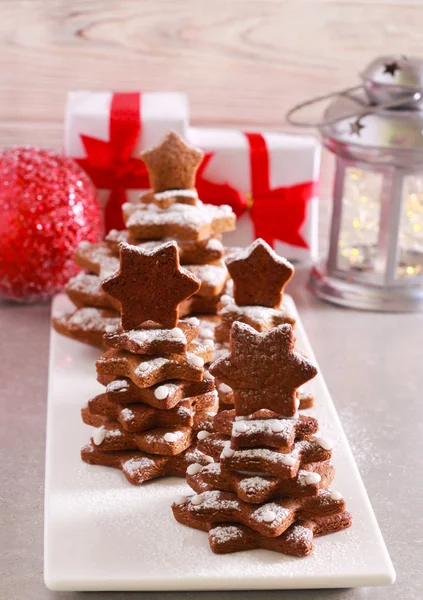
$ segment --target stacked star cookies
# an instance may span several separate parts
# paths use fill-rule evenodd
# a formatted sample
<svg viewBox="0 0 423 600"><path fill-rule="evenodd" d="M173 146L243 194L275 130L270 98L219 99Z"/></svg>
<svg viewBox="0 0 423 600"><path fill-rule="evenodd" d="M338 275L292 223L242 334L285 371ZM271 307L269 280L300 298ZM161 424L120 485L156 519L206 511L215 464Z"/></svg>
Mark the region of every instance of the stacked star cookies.
<svg viewBox="0 0 423 600"><path fill-rule="evenodd" d="M231 254L225 261L227 267L232 280L232 295L224 294L219 304L218 311L220 321L215 330L215 357L223 356L228 353L231 327L234 322L240 322L248 324L257 331L262 332L281 324L288 324L295 325L295 320L283 304L283 293L286 285L291 279L294 273L294 266L285 259L277 255L265 241L259 238L248 247ZM230 408L234 401L232 389L224 383L218 380L217 384L222 409ZM297 397L301 408L310 408L313 400L310 394L298 391Z"/></svg>
<svg viewBox="0 0 423 600"><path fill-rule="evenodd" d="M104 290L120 307L120 324L109 325L104 336L106 350L96 362L98 380L105 386L105 392L91 399L82 411L83 422L97 427L90 443L82 449L82 459L89 463L119 468L131 483L135 484L166 475L183 476L191 463L207 464L213 459L197 451L194 443L199 430L206 431L210 424L210 419L217 412L218 400L212 377L204 377L204 364L210 361L213 351L213 340L199 340L199 321L195 318L179 319L179 305L200 289L200 281L180 266L176 242L167 242L148 250L124 243L119 244L120 262L119 271L105 279L102 284Z"/></svg>
<svg viewBox="0 0 423 600"><path fill-rule="evenodd" d="M215 459L215 463L190 465L187 470L187 481L196 494L176 499L172 507L174 516L180 523L208 532L211 549L218 554L258 548L263 548L295 556L307 556L312 550L313 537L341 530L351 525L351 516L345 509L345 502L340 493L329 489L335 473L331 463L332 447L330 441L318 435L318 421L311 416L299 415L298 389L316 376L317 370L305 357L294 349L295 340L291 323L284 322L285 310L280 308L283 287L292 274L292 268L271 252L262 242L258 241L245 251L229 260L228 265L234 280L234 307L248 323L235 320L231 325L229 354L216 360L210 367L210 372L231 391L235 409L222 411L214 417L213 431L200 432L199 450ZM260 320L244 306L256 307L259 303L264 312ZM255 286L252 271L261 264ZM261 327L265 314L269 317L267 327ZM259 274L263 269L268 271L268 276Z"/></svg>
<svg viewBox="0 0 423 600"><path fill-rule="evenodd" d="M127 230L109 232L104 242L97 244L82 242L74 255L77 263L89 272L82 272L69 281L65 289L68 296L77 307L76 311L54 319L54 326L60 333L99 346L106 327L115 323L118 317L119 304L101 285L102 278L115 271L119 264L118 247L122 241L150 252L164 241L177 240L181 264L200 281L200 288L180 306L180 315L215 315L218 303L224 291L228 276L227 269L223 261L224 250L220 235L235 228L235 216L229 206L204 205L198 198L195 186L195 175L203 156L202 152L189 146L174 133L170 133L158 147L143 153L142 157L148 169L152 191L143 195L138 204L123 204L123 212ZM202 330L209 338L213 336L214 320L205 318Z"/></svg>

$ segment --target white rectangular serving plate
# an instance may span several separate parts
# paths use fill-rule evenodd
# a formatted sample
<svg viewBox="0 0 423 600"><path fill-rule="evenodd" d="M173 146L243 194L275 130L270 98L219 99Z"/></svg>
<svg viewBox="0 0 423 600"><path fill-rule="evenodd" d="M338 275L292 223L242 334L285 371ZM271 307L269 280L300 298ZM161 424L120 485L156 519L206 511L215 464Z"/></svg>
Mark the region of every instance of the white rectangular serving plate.
<svg viewBox="0 0 423 600"><path fill-rule="evenodd" d="M170 506L175 497L191 491L183 479L167 478L150 482L138 487L130 485L119 470L86 464L80 460L80 448L90 440L90 428L81 422L80 410L88 399L103 389L96 381L95 360L100 351L59 335L52 329L50 353L46 458L44 575L46 584L50 589L66 591L126 590L131 591L294 589L305 588L335 588L391 584L395 579L395 573L355 462L322 375L318 375L309 385L316 397L315 407L307 413L319 418L321 435L329 437L334 443L333 462L336 468L336 478L332 488L342 492L353 518L353 526L348 530L316 539L312 556L304 558L294 558L264 550L259 550L223 555L213 554L209 547L207 534L181 525L174 520ZM286 304L297 320L297 346L316 362L292 299L286 296ZM70 309L69 301L62 294L53 301L53 314Z"/></svg>

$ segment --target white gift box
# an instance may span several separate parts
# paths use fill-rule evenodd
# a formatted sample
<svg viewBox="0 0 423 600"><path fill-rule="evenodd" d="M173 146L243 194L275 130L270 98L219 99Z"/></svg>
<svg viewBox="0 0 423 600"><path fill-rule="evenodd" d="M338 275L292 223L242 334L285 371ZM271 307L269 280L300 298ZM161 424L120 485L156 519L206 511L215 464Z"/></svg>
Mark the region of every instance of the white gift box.
<svg viewBox="0 0 423 600"><path fill-rule="evenodd" d="M201 148L205 153L214 153L203 173L204 178L219 184L227 183L232 187L244 193L251 194L249 143L244 133L236 130L192 127L188 129L188 141ZM266 143L269 159L269 180L270 188L290 187L295 185L318 181L320 164L320 145L315 139L309 136L292 135L279 133L264 133L263 137ZM304 261L317 259L318 233L318 197L313 195L307 203L306 218L300 230L301 235L307 243L308 248L291 245L279 240L275 241L274 248L280 254L294 261ZM246 246L255 239L254 226L250 215L247 210L238 220L236 231L224 235L225 244L235 246ZM272 219L271 213L268 219Z"/></svg>
<svg viewBox="0 0 423 600"><path fill-rule="evenodd" d="M65 118L65 136L64 145L66 154L76 159L85 159L86 153L81 135L108 142L110 137L110 120L113 92L107 91L73 91L68 93ZM165 134L172 130L186 138L189 114L187 97L183 94L174 92L140 93L140 118L141 128L140 135L133 146L132 157L138 158L141 151L156 145L160 143ZM139 197L140 189L128 189L127 194L127 201L136 201ZM104 204L109 193L105 190L100 193L100 199Z"/></svg>

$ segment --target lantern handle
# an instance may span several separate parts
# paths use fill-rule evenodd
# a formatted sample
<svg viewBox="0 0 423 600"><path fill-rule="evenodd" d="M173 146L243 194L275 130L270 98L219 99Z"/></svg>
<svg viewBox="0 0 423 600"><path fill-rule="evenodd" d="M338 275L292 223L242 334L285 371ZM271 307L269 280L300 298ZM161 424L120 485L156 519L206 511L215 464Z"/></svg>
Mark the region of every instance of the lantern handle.
<svg viewBox="0 0 423 600"><path fill-rule="evenodd" d="M380 110L397 107L408 102L418 102L422 97L422 92L414 92L407 96L383 103L371 106L366 104L358 98L350 94L361 89L365 89L364 85L357 85L337 92L333 92L299 103L289 110L285 117L288 123L294 126L301 127L320 127L334 124L343 120L354 117L358 120L369 114L377 113ZM336 96L346 97L354 102L361 107L360 111L352 112L344 115L316 121L303 121L293 118L294 113L298 112L304 108L318 103Z"/></svg>

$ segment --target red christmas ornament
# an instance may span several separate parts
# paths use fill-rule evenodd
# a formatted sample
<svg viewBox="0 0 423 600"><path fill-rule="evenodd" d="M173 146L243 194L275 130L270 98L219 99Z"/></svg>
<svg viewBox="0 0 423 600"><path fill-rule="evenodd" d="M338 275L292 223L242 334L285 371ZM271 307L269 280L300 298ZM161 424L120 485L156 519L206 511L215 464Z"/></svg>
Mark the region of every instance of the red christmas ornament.
<svg viewBox="0 0 423 600"><path fill-rule="evenodd" d="M56 153L32 147L18 147L0 152L0 298L22 302L32 302L47 299L62 289L67 280L77 272L73 259L73 252L81 240L97 241L101 226L100 210L96 191L91 181L84 171L71 159Z"/></svg>

